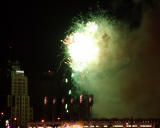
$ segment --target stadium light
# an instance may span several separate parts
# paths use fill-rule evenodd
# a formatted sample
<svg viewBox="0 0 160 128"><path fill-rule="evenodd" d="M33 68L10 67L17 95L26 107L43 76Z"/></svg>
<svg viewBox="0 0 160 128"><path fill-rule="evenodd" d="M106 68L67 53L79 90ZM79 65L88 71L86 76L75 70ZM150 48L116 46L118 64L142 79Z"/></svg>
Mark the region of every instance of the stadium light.
<svg viewBox="0 0 160 128"><path fill-rule="evenodd" d="M72 98L71 96L70 103L71 104L73 104L74 100L73 96Z"/></svg>
<svg viewBox="0 0 160 128"><path fill-rule="evenodd" d="M53 98L53 104L56 104L56 98Z"/></svg>
<svg viewBox="0 0 160 128"><path fill-rule="evenodd" d="M45 106L48 102L48 97L46 95L44 98L44 104Z"/></svg>
<svg viewBox="0 0 160 128"><path fill-rule="evenodd" d="M93 103L93 95L90 95L88 98L89 105L91 105L92 107Z"/></svg>
<svg viewBox="0 0 160 128"><path fill-rule="evenodd" d="M81 93L80 98L80 105L83 101L83 95Z"/></svg>
<svg viewBox="0 0 160 128"><path fill-rule="evenodd" d="M65 99L66 98L62 97L61 102L63 105L65 103Z"/></svg>

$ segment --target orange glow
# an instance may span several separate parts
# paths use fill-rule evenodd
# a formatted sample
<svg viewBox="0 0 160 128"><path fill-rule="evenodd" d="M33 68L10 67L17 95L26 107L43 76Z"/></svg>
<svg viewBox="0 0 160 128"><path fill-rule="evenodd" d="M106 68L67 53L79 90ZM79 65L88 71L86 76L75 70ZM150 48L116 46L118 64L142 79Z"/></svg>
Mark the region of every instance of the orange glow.
<svg viewBox="0 0 160 128"><path fill-rule="evenodd" d="M43 118L41 121L43 124L45 122Z"/></svg>
<svg viewBox="0 0 160 128"><path fill-rule="evenodd" d="M80 103L84 102L83 101L83 95L81 93L80 98Z"/></svg>
<svg viewBox="0 0 160 128"><path fill-rule="evenodd" d="M84 124L83 122L78 121L74 123L75 124L68 122L62 122L61 126L63 127L61 128L83 128Z"/></svg>
<svg viewBox="0 0 160 128"><path fill-rule="evenodd" d="M44 104L46 105L48 101L48 99L46 95L44 98Z"/></svg>

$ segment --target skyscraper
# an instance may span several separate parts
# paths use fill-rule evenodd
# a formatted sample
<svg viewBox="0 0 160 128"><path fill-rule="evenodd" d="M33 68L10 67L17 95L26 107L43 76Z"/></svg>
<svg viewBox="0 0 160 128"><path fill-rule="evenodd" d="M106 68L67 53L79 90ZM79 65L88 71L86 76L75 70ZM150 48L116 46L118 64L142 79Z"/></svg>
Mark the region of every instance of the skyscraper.
<svg viewBox="0 0 160 128"><path fill-rule="evenodd" d="M26 123L32 120L33 120L33 109L34 108L30 107L30 98L28 94L28 80L27 76L24 75L24 71L22 70L20 70L19 62L16 61L16 62L12 64L11 69L11 95L8 95L8 107L12 108L11 109L11 121L13 126L18 126L25 127Z"/></svg>

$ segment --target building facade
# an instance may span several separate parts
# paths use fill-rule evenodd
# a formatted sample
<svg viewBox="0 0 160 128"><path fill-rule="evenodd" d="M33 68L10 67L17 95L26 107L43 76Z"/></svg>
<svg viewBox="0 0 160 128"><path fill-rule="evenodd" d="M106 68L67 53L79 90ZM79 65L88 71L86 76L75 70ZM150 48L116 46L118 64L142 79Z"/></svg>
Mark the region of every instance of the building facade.
<svg viewBox="0 0 160 128"><path fill-rule="evenodd" d="M12 65L11 76L11 95L8 96L8 107L10 107L11 111L11 125L17 127L17 126L24 127L26 126L27 122L32 121L33 119L33 109L30 105L30 98L28 94L28 78L24 75L24 71L20 70L20 67L17 62L16 65Z"/></svg>

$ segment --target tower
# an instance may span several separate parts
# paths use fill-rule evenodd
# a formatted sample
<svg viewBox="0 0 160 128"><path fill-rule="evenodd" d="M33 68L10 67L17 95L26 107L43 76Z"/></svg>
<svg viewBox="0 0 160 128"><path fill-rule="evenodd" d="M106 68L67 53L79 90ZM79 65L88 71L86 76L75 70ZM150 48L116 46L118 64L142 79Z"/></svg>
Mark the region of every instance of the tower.
<svg viewBox="0 0 160 128"><path fill-rule="evenodd" d="M15 61L11 66L11 95L8 95L8 107L10 107L11 111L11 121L13 126L18 126L25 127L26 123L32 120L33 120L33 109L34 108L30 107L30 98L28 94L28 80L27 76L24 75L24 71L20 69L20 66L18 61Z"/></svg>

